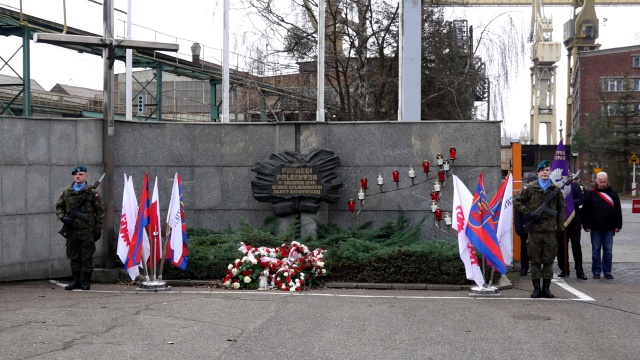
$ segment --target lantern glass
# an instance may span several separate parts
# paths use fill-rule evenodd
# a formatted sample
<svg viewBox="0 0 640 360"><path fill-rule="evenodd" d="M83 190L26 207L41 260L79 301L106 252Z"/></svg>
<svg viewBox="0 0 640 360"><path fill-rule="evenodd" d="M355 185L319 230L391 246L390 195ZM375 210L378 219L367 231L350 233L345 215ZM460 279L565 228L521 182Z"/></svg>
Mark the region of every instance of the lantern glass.
<svg viewBox="0 0 640 360"><path fill-rule="evenodd" d="M452 220L450 212L446 211L445 213L444 211L444 216L445 224L449 226L451 226L452 222Z"/></svg>
<svg viewBox="0 0 640 360"><path fill-rule="evenodd" d="M363 190L364 189L360 189L358 193L358 199L360 200L364 200L365 198L365 194Z"/></svg>
<svg viewBox="0 0 640 360"><path fill-rule="evenodd" d="M450 164L448 160L445 160L443 164L443 170L445 171L449 171L450 169Z"/></svg>
<svg viewBox="0 0 640 360"><path fill-rule="evenodd" d="M350 212L354 212L355 210L355 201L352 199L350 199L348 203L349 210Z"/></svg>
<svg viewBox="0 0 640 360"><path fill-rule="evenodd" d="M434 201L438 201L438 192L436 191L432 191L431 194L431 200Z"/></svg>
<svg viewBox="0 0 640 360"><path fill-rule="evenodd" d="M400 181L400 175L398 170L394 170L392 174L393 176L393 181L397 183L398 182Z"/></svg>
<svg viewBox="0 0 640 360"><path fill-rule="evenodd" d="M378 185L382 185L384 184L384 180L381 173L379 173L377 179L377 181Z"/></svg>
<svg viewBox="0 0 640 360"><path fill-rule="evenodd" d="M431 211L434 212L437 210L438 206L437 202L436 201L432 201L431 204Z"/></svg>
<svg viewBox="0 0 640 360"><path fill-rule="evenodd" d="M413 168L414 167L410 167L408 172L408 176L413 179L414 177L415 179L415 172Z"/></svg>
<svg viewBox="0 0 640 360"><path fill-rule="evenodd" d="M441 191L441 185L439 181L437 179L434 183L434 191L439 192Z"/></svg>
<svg viewBox="0 0 640 360"><path fill-rule="evenodd" d="M441 221L443 218L443 214L441 209L437 208L434 213L435 217L435 218L437 221Z"/></svg>
<svg viewBox="0 0 640 360"><path fill-rule="evenodd" d="M430 166L429 162L425 160L423 163L423 170L426 174L427 173L430 171Z"/></svg>
<svg viewBox="0 0 640 360"><path fill-rule="evenodd" d="M450 147L449 151L450 155L451 160L456 159L456 155L457 151L455 147Z"/></svg>
<svg viewBox="0 0 640 360"><path fill-rule="evenodd" d="M446 178L445 179L445 174L444 170L439 170L438 173L438 179L440 182L444 182Z"/></svg>
<svg viewBox="0 0 640 360"><path fill-rule="evenodd" d="M363 190L369 189L368 188L368 181L366 177L362 177L361 182L361 186Z"/></svg>
<svg viewBox="0 0 640 360"><path fill-rule="evenodd" d="M442 154L440 153L438 153L436 157L437 161L437 165L439 166L443 165L443 159L444 161Z"/></svg>

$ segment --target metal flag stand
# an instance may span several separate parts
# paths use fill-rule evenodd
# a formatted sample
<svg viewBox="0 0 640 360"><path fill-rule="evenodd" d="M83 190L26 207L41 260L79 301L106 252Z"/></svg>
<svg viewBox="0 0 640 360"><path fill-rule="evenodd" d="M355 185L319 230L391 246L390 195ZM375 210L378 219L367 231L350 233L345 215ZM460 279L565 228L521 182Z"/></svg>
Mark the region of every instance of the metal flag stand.
<svg viewBox="0 0 640 360"><path fill-rule="evenodd" d="M145 261L142 262L145 270L145 279L136 290L139 291L151 292L170 291L171 287L167 285L166 281L162 281L162 273L164 262L163 256L161 256L160 261L159 276L157 276L155 259L157 254L157 248L155 239L159 236L162 238L161 233L159 233L159 229L155 229L152 240L154 246L152 247L153 251L152 258L152 270L153 272L152 281L149 277L147 267ZM167 237L165 236L164 244L161 245L161 254L165 254L166 249ZM167 231L165 234L169 233Z"/></svg>
<svg viewBox="0 0 640 360"><path fill-rule="evenodd" d="M491 272L490 279L488 283L486 283L482 286L475 286L470 288L469 297L500 297L500 293L498 288L493 285L493 278L495 270L492 266ZM486 261L483 255L482 268L483 277L485 273L485 265Z"/></svg>

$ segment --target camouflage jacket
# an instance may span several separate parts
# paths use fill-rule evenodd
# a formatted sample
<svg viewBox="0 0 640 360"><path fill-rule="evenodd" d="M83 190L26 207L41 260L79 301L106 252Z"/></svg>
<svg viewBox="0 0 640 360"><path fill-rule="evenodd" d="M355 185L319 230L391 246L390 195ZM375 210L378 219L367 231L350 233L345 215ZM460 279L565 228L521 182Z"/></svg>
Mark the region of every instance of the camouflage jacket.
<svg viewBox="0 0 640 360"><path fill-rule="evenodd" d="M527 214L537 209L547 197L551 193L557 188L553 184L543 191L536 179L525 186L514 198L514 206L515 210L523 214ZM557 212L555 218L544 212L543 213L544 220L540 223L532 223L533 225L528 231L554 231L563 229L563 225L565 220L565 203L562 192L558 192L548 206L551 209Z"/></svg>
<svg viewBox="0 0 640 360"><path fill-rule="evenodd" d="M79 212L81 217L86 214L86 220L76 217L74 221L75 225L75 229L102 229L104 217L104 208L102 200L97 191L92 189L88 190L89 186L88 185L83 189L78 192L74 191L73 184L62 192L56 204L56 215L59 220L66 215L72 212L76 204L84 195L87 191L91 191L91 193L80 207Z"/></svg>

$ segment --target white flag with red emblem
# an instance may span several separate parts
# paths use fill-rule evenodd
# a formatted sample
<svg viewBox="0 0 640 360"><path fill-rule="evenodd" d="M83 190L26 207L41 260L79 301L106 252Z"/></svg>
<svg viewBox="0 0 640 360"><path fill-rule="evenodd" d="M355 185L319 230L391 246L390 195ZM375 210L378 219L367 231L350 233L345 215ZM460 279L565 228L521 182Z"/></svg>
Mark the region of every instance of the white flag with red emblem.
<svg viewBox="0 0 640 360"><path fill-rule="evenodd" d="M128 179L125 173L124 178L124 185L122 203L122 209L119 234L117 246L117 254L123 263L132 280L134 280L139 274L139 266L131 266L127 269L128 256L132 243L135 227L138 207L133 184L131 176Z"/></svg>
<svg viewBox="0 0 640 360"><path fill-rule="evenodd" d="M485 282L479 262L474 249L473 245L465 233L468 215L473 201L473 195L458 177L455 175L453 176L454 186L453 203L454 221L453 225L456 230L458 235L459 249L460 255L465 267L467 279L475 281L478 286L483 286Z"/></svg>

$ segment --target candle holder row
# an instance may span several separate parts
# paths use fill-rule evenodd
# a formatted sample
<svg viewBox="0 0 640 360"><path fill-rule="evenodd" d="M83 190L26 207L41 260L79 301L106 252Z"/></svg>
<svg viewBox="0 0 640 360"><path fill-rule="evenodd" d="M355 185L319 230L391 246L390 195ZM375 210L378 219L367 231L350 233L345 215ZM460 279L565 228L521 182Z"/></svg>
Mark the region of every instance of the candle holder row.
<svg viewBox="0 0 640 360"><path fill-rule="evenodd" d="M361 186L357 194L357 198L360 203L360 208L356 213L356 202L353 198L349 199L348 204L349 211L353 214L354 225L355 227L355 218L364 208L366 196L374 196L389 192L400 190L427 182L435 179L431 196L431 210L434 215L435 226L442 230L439 223L444 220L447 233L452 223L451 210L442 211L439 202L441 197L441 193L446 183L448 177L453 171L453 166L457 157L457 151L455 147L449 147L449 158L445 159L441 153L437 153L436 158L437 172L435 176L429 177L431 170L431 166L428 160L423 161L422 165L422 169L426 176L426 180L416 183L416 172L412 165L408 170L408 176L411 180L411 186L404 187L400 187L400 173L397 169L392 172L392 178L397 187L393 190L384 190L384 178L382 173L378 173L377 180L377 184L380 188L380 192L367 195L366 193L369 188L368 180L365 176L361 178Z"/></svg>

